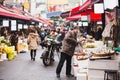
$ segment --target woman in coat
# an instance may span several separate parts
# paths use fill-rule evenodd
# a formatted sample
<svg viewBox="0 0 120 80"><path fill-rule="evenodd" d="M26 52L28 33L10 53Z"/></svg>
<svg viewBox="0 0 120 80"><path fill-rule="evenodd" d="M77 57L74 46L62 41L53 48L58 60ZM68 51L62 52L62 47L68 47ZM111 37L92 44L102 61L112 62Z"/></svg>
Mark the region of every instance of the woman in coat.
<svg viewBox="0 0 120 80"><path fill-rule="evenodd" d="M61 54L60 60L56 70L57 77L60 77L60 73L62 68L65 61L66 59L66 76L70 77L74 77L73 76L71 73L71 61L73 54L74 56L74 51L77 44L77 37L78 27L75 27L74 30L66 32L68 33L66 34L64 39L63 40Z"/></svg>
<svg viewBox="0 0 120 80"><path fill-rule="evenodd" d="M28 45L28 47L30 51L31 60L35 61L36 52L39 44L40 42L40 41L39 37L37 33L34 32L36 31L31 31L33 32L29 33L28 40L27 39Z"/></svg>

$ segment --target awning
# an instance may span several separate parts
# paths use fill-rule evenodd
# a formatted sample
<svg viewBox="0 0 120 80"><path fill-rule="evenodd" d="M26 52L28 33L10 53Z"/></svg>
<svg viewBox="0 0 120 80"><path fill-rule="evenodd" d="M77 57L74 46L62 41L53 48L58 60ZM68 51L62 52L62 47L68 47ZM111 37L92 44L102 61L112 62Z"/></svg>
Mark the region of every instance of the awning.
<svg viewBox="0 0 120 80"><path fill-rule="evenodd" d="M62 12L60 15L63 19L64 18L78 14L79 14L80 10L79 12L80 6L78 6L72 9L71 10L71 11Z"/></svg>
<svg viewBox="0 0 120 80"><path fill-rule="evenodd" d="M102 21L102 15L100 14L96 14L92 11L90 11L89 14L86 12L81 13L73 16L66 17L66 20L71 20L72 21L77 20L81 20L81 16L85 16L89 15L90 22L93 22Z"/></svg>
<svg viewBox="0 0 120 80"><path fill-rule="evenodd" d="M13 13L9 11L2 8L0 8L0 15L3 16L15 18L20 19L26 20L30 20L31 19L21 14Z"/></svg>
<svg viewBox="0 0 120 80"><path fill-rule="evenodd" d="M21 14L16 14L15 12L16 18L25 20L29 20L31 19L26 16Z"/></svg>
<svg viewBox="0 0 120 80"><path fill-rule="evenodd" d="M40 22L40 20L35 17L31 17L31 20L38 22Z"/></svg>
<svg viewBox="0 0 120 80"><path fill-rule="evenodd" d="M100 14L95 14L94 12L90 12L90 22L93 22L102 21L102 15Z"/></svg>
<svg viewBox="0 0 120 80"><path fill-rule="evenodd" d="M72 21L77 20L81 20L81 16L86 15L88 14L85 12L82 13L79 13L79 14L67 17L66 16L66 20L74 20Z"/></svg>
<svg viewBox="0 0 120 80"><path fill-rule="evenodd" d="M67 12L63 12L59 15L63 18L65 18L69 16L70 12L71 11L65 11Z"/></svg>
<svg viewBox="0 0 120 80"><path fill-rule="evenodd" d="M61 16L59 15L63 12L59 11L55 11L57 12L53 12L47 13L47 16L48 18L52 17Z"/></svg>
<svg viewBox="0 0 120 80"><path fill-rule="evenodd" d="M61 13L60 17L61 16L63 18L75 15L85 12L89 12L94 10L93 9L88 7L93 6L93 4L100 2L102 0L87 0L82 6L78 6L74 8L69 11L68 11Z"/></svg>
<svg viewBox="0 0 120 80"><path fill-rule="evenodd" d="M81 18L81 14L76 15L72 16L66 18L66 20L74 20L72 21L76 20L80 20Z"/></svg>
<svg viewBox="0 0 120 80"><path fill-rule="evenodd" d="M75 15L80 13L80 9L79 11L80 7L81 6L78 6L76 7L72 9L71 8L70 15L70 16Z"/></svg>
<svg viewBox="0 0 120 80"><path fill-rule="evenodd" d="M80 8L79 10L81 11L86 9L90 6L92 6L96 3L100 2L102 0L87 0Z"/></svg>

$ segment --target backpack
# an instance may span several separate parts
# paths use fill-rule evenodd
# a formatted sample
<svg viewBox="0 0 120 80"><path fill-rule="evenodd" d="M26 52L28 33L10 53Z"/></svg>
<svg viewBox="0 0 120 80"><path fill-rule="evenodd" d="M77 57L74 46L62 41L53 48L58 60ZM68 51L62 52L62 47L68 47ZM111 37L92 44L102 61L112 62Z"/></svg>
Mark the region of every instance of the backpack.
<svg viewBox="0 0 120 80"><path fill-rule="evenodd" d="M46 33L45 32L41 32L40 35L43 39L46 35Z"/></svg>

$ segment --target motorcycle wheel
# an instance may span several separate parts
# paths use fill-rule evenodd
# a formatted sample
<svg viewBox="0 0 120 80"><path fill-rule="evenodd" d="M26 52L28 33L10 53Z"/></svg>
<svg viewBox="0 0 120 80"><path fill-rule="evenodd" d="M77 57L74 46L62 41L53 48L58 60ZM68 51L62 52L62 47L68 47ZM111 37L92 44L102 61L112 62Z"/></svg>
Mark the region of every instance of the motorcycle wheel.
<svg viewBox="0 0 120 80"><path fill-rule="evenodd" d="M43 58L43 63L45 66L49 66L51 64L51 60L47 58L45 58L44 60Z"/></svg>
<svg viewBox="0 0 120 80"><path fill-rule="evenodd" d="M43 63L46 67L47 66L51 65L52 62L50 58L48 58L48 56L49 52L47 51L43 53Z"/></svg>

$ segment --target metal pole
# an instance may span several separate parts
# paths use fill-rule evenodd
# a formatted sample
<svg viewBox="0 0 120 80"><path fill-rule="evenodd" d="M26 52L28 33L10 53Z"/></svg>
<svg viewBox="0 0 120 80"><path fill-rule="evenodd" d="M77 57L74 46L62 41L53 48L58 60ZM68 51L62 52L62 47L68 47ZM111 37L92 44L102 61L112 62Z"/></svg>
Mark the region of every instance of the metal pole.
<svg viewBox="0 0 120 80"><path fill-rule="evenodd" d="M118 0L118 6L120 9L120 0Z"/></svg>

